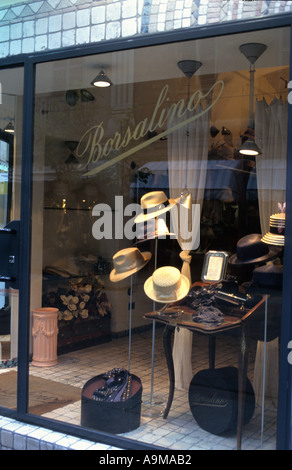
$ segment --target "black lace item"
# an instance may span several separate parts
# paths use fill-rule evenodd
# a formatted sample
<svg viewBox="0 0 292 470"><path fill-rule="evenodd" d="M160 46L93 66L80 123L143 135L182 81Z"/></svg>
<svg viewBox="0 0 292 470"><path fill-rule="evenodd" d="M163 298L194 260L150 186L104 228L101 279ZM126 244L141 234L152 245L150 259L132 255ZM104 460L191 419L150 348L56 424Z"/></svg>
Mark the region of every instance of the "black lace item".
<svg viewBox="0 0 292 470"><path fill-rule="evenodd" d="M190 290L187 296L183 299L183 303L189 307L194 310L201 306L209 306L214 305L215 301L216 301L215 296L218 287L221 287L221 284L213 284L215 285L203 286L205 287L197 286Z"/></svg>
<svg viewBox="0 0 292 470"><path fill-rule="evenodd" d="M103 402L118 402L127 400L131 395L132 377L128 371L124 369L115 368L107 372L103 375L103 379L106 381L104 386L97 389L93 392L92 397L93 400Z"/></svg>
<svg viewBox="0 0 292 470"><path fill-rule="evenodd" d="M217 308L212 306L199 306L196 311L193 315L192 318L194 322L207 324L211 326L212 325L220 325L224 318L224 314Z"/></svg>

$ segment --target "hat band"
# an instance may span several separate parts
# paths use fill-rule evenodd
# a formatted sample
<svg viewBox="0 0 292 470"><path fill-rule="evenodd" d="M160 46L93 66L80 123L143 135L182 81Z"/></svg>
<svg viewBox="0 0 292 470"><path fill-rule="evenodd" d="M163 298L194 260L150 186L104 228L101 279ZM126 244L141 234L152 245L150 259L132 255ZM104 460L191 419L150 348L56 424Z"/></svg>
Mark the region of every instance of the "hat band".
<svg viewBox="0 0 292 470"><path fill-rule="evenodd" d="M158 285L153 282L153 288L154 288L157 299L162 299L160 300L166 299L170 299L168 298L175 299L177 296L177 291L179 290L181 283L181 279L179 279L176 283L170 286L162 286Z"/></svg>
<svg viewBox="0 0 292 470"><path fill-rule="evenodd" d="M140 266L141 263L137 263L137 261L132 262L134 263L129 263L127 262L126 264L115 266L116 271L119 275L120 274L127 272Z"/></svg>
<svg viewBox="0 0 292 470"><path fill-rule="evenodd" d="M270 226L270 233L277 235L284 235L285 233L285 226L283 225L279 225L281 226Z"/></svg>
<svg viewBox="0 0 292 470"><path fill-rule="evenodd" d="M152 207L146 208L143 209L143 215L151 214L166 208L170 205L169 201L164 202L166 203L162 203L158 205Z"/></svg>

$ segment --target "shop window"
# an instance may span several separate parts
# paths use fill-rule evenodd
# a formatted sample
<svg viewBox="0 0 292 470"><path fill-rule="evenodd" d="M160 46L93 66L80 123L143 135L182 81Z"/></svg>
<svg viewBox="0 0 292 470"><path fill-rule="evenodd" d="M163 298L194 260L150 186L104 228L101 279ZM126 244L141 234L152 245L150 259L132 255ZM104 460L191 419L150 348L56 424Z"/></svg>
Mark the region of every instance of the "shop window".
<svg viewBox="0 0 292 470"><path fill-rule="evenodd" d="M101 430L106 398L96 391L97 400L90 394L107 380L101 374L123 367L135 375L132 384L136 394L143 388L141 409L133 405L140 419L124 429L112 427L109 432L175 449L212 447L229 448L243 447L261 448L269 426L268 446L275 448L277 405L277 366L279 329L281 322L281 287L286 193L287 85L289 74L289 30L276 30L199 40L102 54L39 64L36 69L33 226L32 354L31 377L46 380L50 377L47 405L37 407L31 387L31 410L38 414ZM36 339L42 332L35 325L38 308L58 310L55 365L39 367L44 353ZM168 370L161 339L166 322L175 327L172 355L176 377L174 398L164 417L169 384ZM161 298L153 293L153 273L160 269L168 283L178 272L188 276L181 279L175 310L166 290ZM238 373L244 378L247 370L242 426L238 426ZM241 45L265 44L255 63L242 50ZM261 151L258 156L241 154L240 148L248 139L255 140ZM101 70L109 77L112 86L99 88L91 83ZM243 343L250 346L248 364L244 354L238 364L238 354ZM148 204L160 206L156 215L143 218L143 209L151 209ZM169 234L157 237L158 219L167 226ZM183 222L188 226L189 244L178 228ZM191 201L195 210L187 214L180 203ZM56 394L56 382L63 384L66 398ZM220 380L227 395L221 397L216 385ZM170 345L172 330L168 328L166 342ZM264 366L272 375L271 382L263 372ZM208 274L207 283L202 287L203 272ZM263 357L275 360L274 364L263 363ZM165 310L155 316L151 313L165 306ZM264 336L268 310L268 337ZM84 392L82 402L79 393L89 383ZM267 418L262 429L263 412ZM264 376L266 388L262 396ZM252 428L252 444L248 439Z"/></svg>

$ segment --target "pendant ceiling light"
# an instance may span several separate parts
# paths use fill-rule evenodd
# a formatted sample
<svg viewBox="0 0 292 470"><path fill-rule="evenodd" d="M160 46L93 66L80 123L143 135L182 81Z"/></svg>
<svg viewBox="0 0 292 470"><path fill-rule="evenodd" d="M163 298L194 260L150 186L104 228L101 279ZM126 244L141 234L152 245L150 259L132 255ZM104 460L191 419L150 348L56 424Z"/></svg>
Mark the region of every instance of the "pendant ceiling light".
<svg viewBox="0 0 292 470"><path fill-rule="evenodd" d="M109 87L113 85L112 81L110 79L106 74L103 69L102 69L96 77L92 80L91 84L96 87Z"/></svg>
<svg viewBox="0 0 292 470"><path fill-rule="evenodd" d="M12 123L13 122L9 122L5 128L4 129L5 132L12 134L14 134L14 127Z"/></svg>
<svg viewBox="0 0 292 470"><path fill-rule="evenodd" d="M259 57L263 54L267 47L266 45L259 43L248 43L240 46L239 49L243 53L250 63L250 87L249 110L249 121L247 134L247 138L240 147L239 152L244 155L255 156L261 154L261 151L257 145L255 141L254 134L254 85L255 63Z"/></svg>
<svg viewBox="0 0 292 470"><path fill-rule="evenodd" d="M188 103L190 99L190 80L197 70L202 66L201 62L193 60L182 60L177 63L178 67L184 74L188 80ZM192 205L192 201L191 194L187 186L188 164L188 159L189 129L187 125L186 134L186 156L185 179L185 186L180 195L180 204L187 208L187 209L191 209Z"/></svg>

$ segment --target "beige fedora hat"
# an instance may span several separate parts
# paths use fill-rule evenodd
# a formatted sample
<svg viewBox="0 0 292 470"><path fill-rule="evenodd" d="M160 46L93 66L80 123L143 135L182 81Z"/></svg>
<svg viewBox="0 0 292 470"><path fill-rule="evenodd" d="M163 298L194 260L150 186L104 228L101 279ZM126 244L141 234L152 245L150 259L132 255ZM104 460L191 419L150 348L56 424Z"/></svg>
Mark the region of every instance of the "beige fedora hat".
<svg viewBox="0 0 292 470"><path fill-rule="evenodd" d="M138 248L134 247L123 249L116 253L113 257L113 262L114 268L110 274L110 280L113 282L117 282L122 280L135 273L141 269L150 261L151 257L151 252L141 252Z"/></svg>
<svg viewBox="0 0 292 470"><path fill-rule="evenodd" d="M190 287L190 283L186 276L183 275L177 268L170 266L161 267L154 271L153 275L149 278L148 278L144 284L144 290L147 296L151 299L162 303L166 303L175 302L185 297L189 291Z"/></svg>
<svg viewBox="0 0 292 470"><path fill-rule="evenodd" d="M146 194L142 196L141 201L140 201L143 212L138 215L135 219L136 224L153 218L158 216L170 210L173 206L177 204L177 201L174 199L168 199L166 195L163 191L153 191Z"/></svg>

